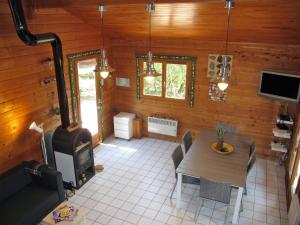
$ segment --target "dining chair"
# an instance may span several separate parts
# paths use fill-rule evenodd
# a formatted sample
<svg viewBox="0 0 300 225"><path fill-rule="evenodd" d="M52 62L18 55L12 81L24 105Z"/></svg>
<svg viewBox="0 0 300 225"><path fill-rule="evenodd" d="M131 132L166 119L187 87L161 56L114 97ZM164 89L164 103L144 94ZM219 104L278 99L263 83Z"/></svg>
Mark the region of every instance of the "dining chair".
<svg viewBox="0 0 300 225"><path fill-rule="evenodd" d="M186 131L183 137L183 143L185 150L185 154L188 152L192 144L192 136L191 131L188 130L187 133Z"/></svg>
<svg viewBox="0 0 300 225"><path fill-rule="evenodd" d="M253 156L256 151L256 145L254 141L250 146L249 155L249 161L250 161L252 156Z"/></svg>
<svg viewBox="0 0 300 225"><path fill-rule="evenodd" d="M217 182L206 179L201 177L199 196L202 198L211 200L223 203L228 205L229 206L231 195L232 185L231 183L221 182ZM199 213L203 205L203 200L200 207L196 210L194 219L196 220ZM227 214L228 208L227 206L225 217L225 222L227 218Z"/></svg>
<svg viewBox="0 0 300 225"><path fill-rule="evenodd" d="M247 168L247 177L250 171L253 167L256 161L256 154L255 156L256 150L256 146L254 141L250 146L249 154L249 158ZM244 190L244 194L247 195L247 185L246 185Z"/></svg>
<svg viewBox="0 0 300 225"><path fill-rule="evenodd" d="M226 132L231 133L236 133L237 131L236 127L231 125L219 123L216 125L216 130L222 129L223 130Z"/></svg>
<svg viewBox="0 0 300 225"><path fill-rule="evenodd" d="M173 186L172 191L170 197L171 200L173 195L173 194L175 190L177 182L177 175L176 170L183 159L183 152L181 146L182 145L178 145L174 151L173 150L172 156L173 164L174 162L175 176L176 180L174 185ZM201 179L192 177L184 175L182 177L182 183L189 184L194 184L198 185L200 184L200 180Z"/></svg>

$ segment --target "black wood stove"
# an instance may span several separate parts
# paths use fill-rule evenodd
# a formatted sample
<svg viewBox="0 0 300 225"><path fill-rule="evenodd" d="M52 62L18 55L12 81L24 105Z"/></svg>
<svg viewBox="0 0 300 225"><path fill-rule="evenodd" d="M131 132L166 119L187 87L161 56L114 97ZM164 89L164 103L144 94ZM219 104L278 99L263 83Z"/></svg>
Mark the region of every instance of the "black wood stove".
<svg viewBox="0 0 300 225"><path fill-rule="evenodd" d="M94 165L94 160L92 146L92 138L90 132L86 129L79 128L71 132L67 131L61 127L58 127L55 131L53 135L53 147L55 158L56 166L58 171L62 172L64 181L68 182L72 182L73 186L78 189L91 178L95 174Z"/></svg>
<svg viewBox="0 0 300 225"><path fill-rule="evenodd" d="M73 186L78 189L91 178L95 174L92 144L92 138L90 132L86 129L78 128L74 130L68 129L70 126L68 102L68 99L66 91L64 76L63 59L62 47L60 38L55 33L32 34L28 29L25 18L21 0L9 0L9 3L17 34L22 41L27 44L33 46L47 44L51 44L52 48L56 75L57 89L60 110L61 122L62 124L55 130L52 141L56 164L57 168L62 174L64 182L72 182Z"/></svg>

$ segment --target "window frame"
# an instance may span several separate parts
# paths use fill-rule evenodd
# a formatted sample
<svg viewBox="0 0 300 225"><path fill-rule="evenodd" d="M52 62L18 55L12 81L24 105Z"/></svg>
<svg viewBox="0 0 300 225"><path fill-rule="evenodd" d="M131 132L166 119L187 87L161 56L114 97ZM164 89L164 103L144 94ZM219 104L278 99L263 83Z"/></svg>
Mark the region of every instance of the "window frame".
<svg viewBox="0 0 300 225"><path fill-rule="evenodd" d="M141 79L141 94L143 98L148 98L159 99L167 101L186 102L188 101L189 85L188 86L189 82L190 75L189 77L190 71L190 62L184 60L180 61L176 60L166 60L162 59L160 60L156 59L152 61L155 63L162 63L162 94L161 96L149 95L145 95L144 92L144 80L142 76ZM166 96L166 90L167 70L167 64L171 64L186 65L186 73L185 92L185 97L184 99L180 99L169 97ZM142 59L140 62L140 71L144 70L143 69L143 64L148 61L146 60L148 59Z"/></svg>
<svg viewBox="0 0 300 225"><path fill-rule="evenodd" d="M73 53L66 55L68 62L68 68L70 87L71 99L72 115L73 123L77 125L79 121L78 108L79 107L77 99L78 97L78 91L76 88L76 62L82 58L91 57L95 57L98 65L100 64L101 54L101 50L99 49L94 49L96 50L91 50L83 52ZM103 94L102 79L99 78L96 73L97 82L99 83L98 85L99 91L98 89L99 101L99 105L100 115L104 115L104 101ZM101 141L104 142L104 116L101 116L100 120L97 122L101 123Z"/></svg>
<svg viewBox="0 0 300 225"><path fill-rule="evenodd" d="M143 64L147 59L147 55L138 53L136 55L136 97L139 102L142 98L160 100L165 101L188 102L190 108L192 108L194 104L194 91L196 71L196 65L197 57L191 56L179 56L157 55L153 55L153 62L162 62L163 66L162 70L164 75L162 77L162 96L158 96L144 95L143 92L144 81L140 74L143 68ZM166 97L166 67L167 63L172 64L186 64L187 66L185 99L181 99L171 98Z"/></svg>

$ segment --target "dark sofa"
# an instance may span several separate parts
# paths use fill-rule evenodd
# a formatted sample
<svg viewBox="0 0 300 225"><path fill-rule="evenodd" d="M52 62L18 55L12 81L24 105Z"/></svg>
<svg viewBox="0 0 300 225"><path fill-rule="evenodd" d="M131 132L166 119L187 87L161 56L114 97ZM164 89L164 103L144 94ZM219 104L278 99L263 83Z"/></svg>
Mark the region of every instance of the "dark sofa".
<svg viewBox="0 0 300 225"><path fill-rule="evenodd" d="M33 225L37 224L49 213L62 202L65 200L65 195L63 185L62 177L61 173L45 165L40 166L34 171L39 173L38 175L34 175L28 168L32 168L37 163L33 161L29 162L25 162L10 170L0 175L0 225Z"/></svg>

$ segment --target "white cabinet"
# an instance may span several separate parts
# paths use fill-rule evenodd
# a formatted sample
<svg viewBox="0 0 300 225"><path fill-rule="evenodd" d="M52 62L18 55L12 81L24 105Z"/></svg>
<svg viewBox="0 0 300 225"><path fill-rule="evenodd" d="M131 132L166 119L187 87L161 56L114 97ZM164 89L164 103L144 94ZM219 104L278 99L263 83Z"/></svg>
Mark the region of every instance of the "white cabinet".
<svg viewBox="0 0 300 225"><path fill-rule="evenodd" d="M133 136L133 119L135 118L135 114L131 113L121 112L115 116L114 117L114 131L115 137L126 139L130 140L129 139Z"/></svg>

